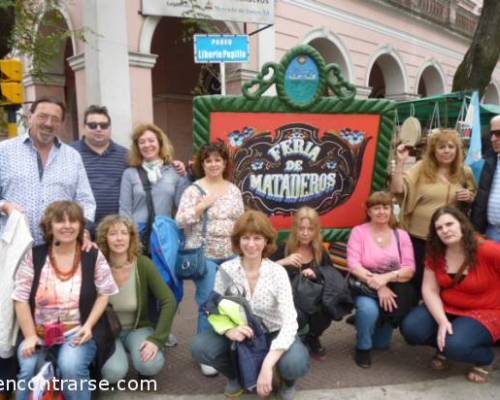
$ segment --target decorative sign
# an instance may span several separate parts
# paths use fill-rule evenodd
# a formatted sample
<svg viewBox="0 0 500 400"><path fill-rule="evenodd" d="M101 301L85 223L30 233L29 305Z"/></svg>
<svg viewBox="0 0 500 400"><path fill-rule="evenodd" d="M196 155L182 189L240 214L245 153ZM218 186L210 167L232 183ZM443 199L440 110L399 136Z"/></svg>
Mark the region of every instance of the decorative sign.
<svg viewBox="0 0 500 400"><path fill-rule="evenodd" d="M215 63L230 62L235 63L248 62L249 56L249 39L248 35L194 35L194 51L195 63Z"/></svg>
<svg viewBox="0 0 500 400"><path fill-rule="evenodd" d="M320 54L310 46L300 46L289 51L279 63L266 63L256 78L243 86L243 96L201 96L194 99L194 147L210 141L224 140L228 145L234 162L234 182L242 192L246 206L261 210L269 215L275 227L279 229L289 229L294 214L301 206L311 206L319 212L324 236L327 240L346 240L349 228L366 221L366 215L363 205L371 192L385 188L387 164L393 128L394 104L391 100L355 100L355 87L344 80L337 64L325 64ZM272 85L276 85L278 97L262 96ZM335 96L323 96L328 90Z"/></svg>
<svg viewBox="0 0 500 400"><path fill-rule="evenodd" d="M259 24L274 24L274 0L142 0L142 14L154 16L169 16L185 18L210 19L216 20L242 22L247 22Z"/></svg>
<svg viewBox="0 0 500 400"><path fill-rule="evenodd" d="M311 57L305 55L301 55L294 58L287 67L285 73L285 92L292 101L298 104L307 104L311 102L318 91L320 79L318 67L315 62Z"/></svg>
<svg viewBox="0 0 500 400"><path fill-rule="evenodd" d="M363 132L353 132L348 129L340 131L329 132L319 138L318 131L315 127L300 123L293 123L278 128L274 139L270 132L255 135L252 128L245 128L242 134L233 131L229 136L229 142L232 148L238 150L234 155L235 171L235 183L240 187L246 203L271 215L291 215L301 206L307 205L316 209L320 215L326 214L350 198L359 177L361 162L368 139Z"/></svg>

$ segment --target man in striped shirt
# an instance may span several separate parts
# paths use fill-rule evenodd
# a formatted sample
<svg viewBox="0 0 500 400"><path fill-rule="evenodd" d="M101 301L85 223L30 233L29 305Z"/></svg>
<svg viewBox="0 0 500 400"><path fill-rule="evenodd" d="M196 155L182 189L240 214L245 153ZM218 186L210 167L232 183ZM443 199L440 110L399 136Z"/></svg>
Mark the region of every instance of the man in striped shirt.
<svg viewBox="0 0 500 400"><path fill-rule="evenodd" d="M105 215L118 213L120 186L121 179L123 172L128 166L127 161L128 150L124 147L111 140L111 118L106 107L95 105L91 105L84 112L84 126L82 139L71 144L81 155L96 202L95 227Z"/></svg>

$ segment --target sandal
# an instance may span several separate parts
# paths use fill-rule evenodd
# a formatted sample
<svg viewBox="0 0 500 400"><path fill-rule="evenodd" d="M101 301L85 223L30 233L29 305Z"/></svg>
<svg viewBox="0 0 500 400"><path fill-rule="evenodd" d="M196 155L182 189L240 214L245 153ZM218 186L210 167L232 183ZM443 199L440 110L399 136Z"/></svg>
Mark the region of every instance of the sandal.
<svg viewBox="0 0 500 400"><path fill-rule="evenodd" d="M489 379L489 377L491 370L491 366L473 366L469 371L467 375L467 378L470 382L482 384L483 383L487 383Z"/></svg>
<svg viewBox="0 0 500 400"><path fill-rule="evenodd" d="M442 371L448 369L450 365L447 359L443 354L439 353L437 353L432 359L430 363L430 366L432 370L438 371Z"/></svg>

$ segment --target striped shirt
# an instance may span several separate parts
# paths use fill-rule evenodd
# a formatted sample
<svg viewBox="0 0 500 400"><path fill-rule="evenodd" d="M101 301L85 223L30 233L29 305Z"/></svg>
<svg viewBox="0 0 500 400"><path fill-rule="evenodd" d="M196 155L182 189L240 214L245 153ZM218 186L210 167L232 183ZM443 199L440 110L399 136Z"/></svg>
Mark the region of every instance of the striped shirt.
<svg viewBox="0 0 500 400"><path fill-rule="evenodd" d="M489 195L487 210L487 215L488 223L495 226L500 227L500 155L498 155L499 159L497 160L496 169L493 179Z"/></svg>
<svg viewBox="0 0 500 400"><path fill-rule="evenodd" d="M61 142L56 138L50 152L45 167L42 163L41 158L28 133L0 143L0 199L20 205L23 209L29 222L31 232L36 245L44 242L40 225L40 221L47 206L55 201L69 200L78 202L83 209L85 217L88 221L93 221L95 213L95 202L81 157L73 148ZM0 234L3 230L7 220L6 216L0 215Z"/></svg>
<svg viewBox="0 0 500 400"><path fill-rule="evenodd" d="M82 139L71 144L71 146L79 152L82 158L95 199L96 203L96 207L95 224L97 225L106 215L117 214L119 210L120 185L123 172L127 167L127 158L128 150L124 147L112 141L107 149L101 154L97 153L87 145L83 139Z"/></svg>

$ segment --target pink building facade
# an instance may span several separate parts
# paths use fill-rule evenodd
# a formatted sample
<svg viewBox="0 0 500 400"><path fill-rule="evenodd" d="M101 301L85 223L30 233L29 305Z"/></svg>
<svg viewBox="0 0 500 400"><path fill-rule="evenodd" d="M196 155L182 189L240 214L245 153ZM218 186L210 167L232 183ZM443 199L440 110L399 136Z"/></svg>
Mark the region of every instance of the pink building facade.
<svg viewBox="0 0 500 400"><path fill-rule="evenodd" d="M244 64L227 64L226 69L227 94L240 94L242 83L254 77L264 63L280 60L287 50L300 44L308 44L316 48L328 62L338 62L349 81L356 85L358 97L381 97L403 100L446 93L451 90L453 76L470 43L482 2L467 0L277 0L274 4L274 24L251 36L251 60ZM36 81L27 73L25 81L27 101L46 93L56 95L65 100L69 110L64 139L70 141L78 137L81 130L83 111L90 104L107 105L112 116L114 140L128 146L131 129L138 123L152 121L165 130L173 142L178 158L187 160L192 152L192 102L195 87L202 88L206 94L220 91L218 81L209 71L194 63L192 42L186 40L187 28L181 18L150 16L141 14L141 0L72 0L62 4L60 10L69 29L86 29L86 42L73 38L68 41L47 73L48 79L43 82ZM264 25L219 21L211 21L211 25L221 32L238 34L256 31ZM483 101L500 104L500 63L495 70Z"/></svg>

